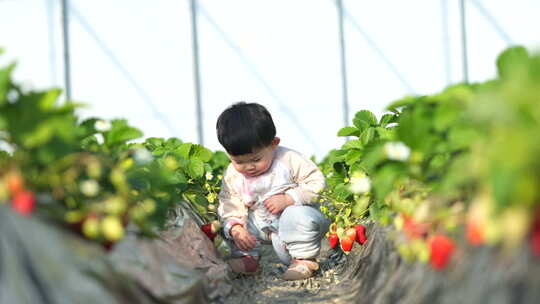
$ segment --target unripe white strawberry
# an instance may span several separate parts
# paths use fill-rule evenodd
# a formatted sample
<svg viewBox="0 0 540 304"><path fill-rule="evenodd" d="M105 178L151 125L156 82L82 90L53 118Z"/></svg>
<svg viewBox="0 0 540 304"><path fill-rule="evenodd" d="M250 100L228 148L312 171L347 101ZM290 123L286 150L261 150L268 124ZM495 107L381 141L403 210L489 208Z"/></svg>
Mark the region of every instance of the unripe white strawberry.
<svg viewBox="0 0 540 304"><path fill-rule="evenodd" d="M98 218L94 216L89 216L83 223L82 227L82 231L85 236L90 239L96 239L99 235L99 222Z"/></svg>
<svg viewBox="0 0 540 304"><path fill-rule="evenodd" d="M124 229L120 220L117 216L107 216L102 220L101 225L101 230L106 240L114 242L120 240L124 235Z"/></svg>

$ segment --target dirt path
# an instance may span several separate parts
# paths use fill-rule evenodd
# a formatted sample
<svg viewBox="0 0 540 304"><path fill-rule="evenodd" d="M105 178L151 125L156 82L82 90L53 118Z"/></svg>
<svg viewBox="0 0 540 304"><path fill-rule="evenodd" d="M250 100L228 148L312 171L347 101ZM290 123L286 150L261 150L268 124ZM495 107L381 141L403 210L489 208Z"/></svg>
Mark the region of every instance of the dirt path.
<svg viewBox="0 0 540 304"><path fill-rule="evenodd" d="M528 244L514 250L511 254L496 247L485 247L479 248L468 246L461 239L453 258L447 268L441 271L436 271L429 266L420 262L405 262L395 249L394 239L396 234L392 227L382 227L371 223L367 225L368 241L362 246L354 246L352 252L347 256L331 256L325 241L320 259L321 269L315 277L302 281L288 282L279 278L286 268L280 264L270 247L264 249L266 254L262 261L264 268L260 274L252 277L239 277L233 280L233 292L223 303L354 303L423 304L440 303L444 304L457 303L511 303L536 304L540 298L540 260L532 254Z"/></svg>
<svg viewBox="0 0 540 304"><path fill-rule="evenodd" d="M324 244L319 257L320 269L315 276L309 279L297 281L286 281L280 278L286 269L274 253L271 246L266 246L263 248L262 269L259 273L253 276L239 276L233 279L233 292L222 302L227 304L240 303L342 303L338 300L340 288L336 288L336 285L340 283L340 274L343 272L346 258L343 254L336 253L329 248L327 244Z"/></svg>

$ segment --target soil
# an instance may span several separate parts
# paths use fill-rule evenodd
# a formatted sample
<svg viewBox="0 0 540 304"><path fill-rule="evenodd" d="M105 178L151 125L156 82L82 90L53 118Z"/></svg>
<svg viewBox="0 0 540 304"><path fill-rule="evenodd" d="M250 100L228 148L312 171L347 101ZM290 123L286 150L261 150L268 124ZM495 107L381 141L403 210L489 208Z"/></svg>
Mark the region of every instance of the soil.
<svg viewBox="0 0 540 304"><path fill-rule="evenodd" d="M230 304L235 303L345 303L339 301L339 288L336 288L341 281L341 277L347 257L341 252L337 252L329 248L326 242L323 241L323 246L320 254L318 258L320 268L313 277L308 279L295 281L286 281L281 278L287 267L279 261L271 246L264 246L262 250L261 269L257 274L248 276L244 275L239 275L232 279L233 289L231 293L222 303ZM356 245L355 250L361 250L360 246Z"/></svg>
<svg viewBox="0 0 540 304"><path fill-rule="evenodd" d="M348 256L329 249L327 241L323 240L323 245L319 259L321 269L310 279L292 282L281 279L286 267L279 262L271 247L266 247L262 260L263 269L256 276L239 276L233 279L232 292L218 303L351 303L426 304L439 303L443 304L464 303L511 303L536 304L540 298L540 259L532 254L527 243L508 252L499 247L493 246L474 247L469 245L462 239L456 239L457 246L449 265L443 270L438 271L431 268L429 264L404 261L395 249L394 239L403 236L390 227L382 227L373 223L366 223L367 242L361 246L356 243Z"/></svg>

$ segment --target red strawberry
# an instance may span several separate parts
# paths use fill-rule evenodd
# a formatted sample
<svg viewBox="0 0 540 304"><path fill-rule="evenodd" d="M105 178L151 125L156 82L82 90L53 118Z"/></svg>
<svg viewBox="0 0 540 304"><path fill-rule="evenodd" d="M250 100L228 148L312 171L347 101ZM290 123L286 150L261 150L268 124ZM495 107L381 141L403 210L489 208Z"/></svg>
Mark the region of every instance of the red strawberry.
<svg viewBox="0 0 540 304"><path fill-rule="evenodd" d="M540 258L540 230L536 229L538 230L534 231L530 239L530 243L533 254Z"/></svg>
<svg viewBox="0 0 540 304"><path fill-rule="evenodd" d="M202 224L201 229L212 242L216 236L216 233L212 232L212 223L208 223L208 224L203 225Z"/></svg>
<svg viewBox="0 0 540 304"><path fill-rule="evenodd" d="M357 239L357 234L356 229L351 227L345 230L345 233L354 243Z"/></svg>
<svg viewBox="0 0 540 304"><path fill-rule="evenodd" d="M452 239L442 234L436 234L429 239L428 242L430 249L431 254L430 259L430 263L433 268L437 270L441 270L445 268L451 257L455 248L454 243Z"/></svg>
<svg viewBox="0 0 540 304"><path fill-rule="evenodd" d="M350 252L352 248L354 241L349 238L345 237L340 240L341 248L344 252Z"/></svg>
<svg viewBox="0 0 540 304"><path fill-rule="evenodd" d="M421 222L417 221L413 218L409 216L405 215L403 215L404 221L403 230L408 239L412 240L425 237L427 234L428 229L429 231L429 223Z"/></svg>
<svg viewBox="0 0 540 304"><path fill-rule="evenodd" d="M483 244L484 240L484 234L482 230L482 228L478 222L473 220L469 220L467 223L466 228L466 238L471 245L478 246Z"/></svg>
<svg viewBox="0 0 540 304"><path fill-rule="evenodd" d="M339 238L337 234L335 233L331 233L328 237L329 242L332 249L335 249L337 245L339 242Z"/></svg>
<svg viewBox="0 0 540 304"><path fill-rule="evenodd" d="M532 227L532 231L529 242L532 250L533 254L540 258L540 208L537 213L536 218L533 223Z"/></svg>
<svg viewBox="0 0 540 304"><path fill-rule="evenodd" d="M365 233L365 226L359 224L355 226L355 227L357 239L356 239L359 244L362 245L366 242L367 239Z"/></svg>
<svg viewBox="0 0 540 304"><path fill-rule="evenodd" d="M23 190L22 192L18 192L14 197L12 201L12 208L19 213L23 215L28 215L33 211L35 204L35 199L34 194L30 191L25 191Z"/></svg>
<svg viewBox="0 0 540 304"><path fill-rule="evenodd" d="M7 185L10 192L12 196L13 197L24 190L24 181L22 177L18 174L15 173L8 176L7 181Z"/></svg>

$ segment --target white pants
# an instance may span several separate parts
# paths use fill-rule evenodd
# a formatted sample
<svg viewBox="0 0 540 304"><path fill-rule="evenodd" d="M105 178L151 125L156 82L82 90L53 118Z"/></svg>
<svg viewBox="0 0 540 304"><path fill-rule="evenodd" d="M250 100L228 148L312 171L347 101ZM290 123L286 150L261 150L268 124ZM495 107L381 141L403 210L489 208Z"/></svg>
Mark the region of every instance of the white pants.
<svg viewBox="0 0 540 304"><path fill-rule="evenodd" d="M279 223L278 232L272 234L272 245L280 260L285 264L289 265L292 259L312 259L319 255L321 245L321 241L328 229L330 223L319 210L317 206L288 206L282 213L279 218ZM255 248L249 251L242 251L232 244L232 255L236 257L248 255L258 257L260 254L260 247L263 242L269 242L267 232L259 228L251 212L248 217L247 230L257 238L257 244Z"/></svg>

